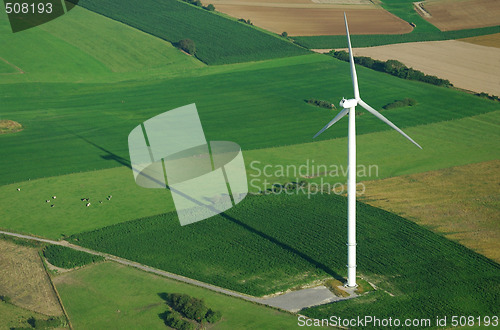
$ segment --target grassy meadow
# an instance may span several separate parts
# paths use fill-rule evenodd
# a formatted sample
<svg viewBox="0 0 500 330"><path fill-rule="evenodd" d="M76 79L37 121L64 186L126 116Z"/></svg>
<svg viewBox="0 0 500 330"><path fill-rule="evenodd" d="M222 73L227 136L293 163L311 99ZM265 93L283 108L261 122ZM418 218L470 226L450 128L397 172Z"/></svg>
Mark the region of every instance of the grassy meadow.
<svg viewBox="0 0 500 330"><path fill-rule="evenodd" d="M236 298L230 297L201 288L181 283L118 264L106 262L79 270L57 276L54 281L63 300L74 328L89 329L118 328L165 329L165 325L159 315L166 311L167 306L161 296L166 293L184 293L204 300L209 307L222 312L222 320L215 324L214 329L241 329L248 328L289 329L295 327L297 323L297 316L282 312Z"/></svg>

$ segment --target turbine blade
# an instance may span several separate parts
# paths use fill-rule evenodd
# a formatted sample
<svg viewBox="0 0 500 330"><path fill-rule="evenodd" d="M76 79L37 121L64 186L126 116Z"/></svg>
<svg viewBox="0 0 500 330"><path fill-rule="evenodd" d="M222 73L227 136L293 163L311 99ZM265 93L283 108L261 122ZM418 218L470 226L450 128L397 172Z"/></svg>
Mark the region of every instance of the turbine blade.
<svg viewBox="0 0 500 330"><path fill-rule="evenodd" d="M334 118L332 121L331 121L316 134L313 138L314 139L338 121L348 113L349 109L344 109L338 113Z"/></svg>
<svg viewBox="0 0 500 330"><path fill-rule="evenodd" d="M360 99L358 102L359 106L360 105L369 112L394 129L405 137L414 144L421 149L422 149L422 147L400 129L381 114L362 100Z"/></svg>
<svg viewBox="0 0 500 330"><path fill-rule="evenodd" d="M354 61L349 32L347 20L345 12L344 13L345 24L346 30L347 38L349 53L349 57L351 73L351 77L353 85L354 93L354 97L356 100L360 100L359 91L357 77Z"/></svg>

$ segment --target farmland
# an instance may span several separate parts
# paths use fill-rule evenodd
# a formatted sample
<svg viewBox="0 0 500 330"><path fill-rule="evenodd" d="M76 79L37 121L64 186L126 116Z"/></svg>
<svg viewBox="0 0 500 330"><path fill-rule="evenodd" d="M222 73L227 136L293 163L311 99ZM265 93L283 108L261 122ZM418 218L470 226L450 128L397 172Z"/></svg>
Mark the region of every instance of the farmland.
<svg viewBox="0 0 500 330"><path fill-rule="evenodd" d="M378 34L374 35L362 34L356 34L351 36L353 45L357 47L368 47L391 44L412 42L446 40L464 38L496 33L500 32L500 25L478 28L463 28L459 30L449 31L441 31L423 18L413 9L413 0L382 0L381 6L386 10L407 22L412 22L416 25L412 32L399 35L388 35ZM310 49L323 49L344 48L346 44L345 36L307 36L293 37L296 42ZM490 14L494 15L495 11Z"/></svg>
<svg viewBox="0 0 500 330"><path fill-rule="evenodd" d="M500 183L500 160L492 161L447 168L441 170L421 173L368 182L364 183L366 187L365 193L362 197L363 201L373 206L380 207L410 219L468 247L500 263L500 229L498 225L499 217L498 197L495 193L497 187Z"/></svg>
<svg viewBox="0 0 500 330"><path fill-rule="evenodd" d="M62 315L62 311L54 291L52 287L36 248L18 245L0 238L0 295L10 297L11 303L22 308L46 315L52 315L57 316ZM4 304L0 300L0 305Z"/></svg>
<svg viewBox="0 0 500 330"><path fill-rule="evenodd" d="M297 321L296 316L238 299L229 297L204 289L177 282L137 270L112 263L107 262L57 276L54 280L62 298L74 327L82 329L125 328L165 329L165 325L158 315L166 311L165 301L161 297L166 293L184 293L199 298L203 298L210 307L221 311L223 315L223 320L217 323L216 329L269 328L291 328L295 326Z"/></svg>
<svg viewBox="0 0 500 330"><path fill-rule="evenodd" d="M470 43L489 47L493 47L500 48L500 33L496 33L498 34L493 34L484 36L476 37L461 39L460 41L466 42Z"/></svg>
<svg viewBox="0 0 500 330"><path fill-rule="evenodd" d="M215 70L199 76L178 77L157 81L133 81L124 83L38 84L25 83L0 85L4 116L21 123L26 129L17 134L3 135L0 154L9 156L0 158L0 164L4 170L0 174L0 182L4 184L97 169L128 165L127 135L133 128L152 116L183 105L196 102L207 139L236 141L245 150L310 142L320 123L327 121L333 114L327 110L316 109L302 101L313 97L337 103L339 96L352 94L348 64L315 53L307 56L280 60L275 64L267 62L236 65L233 72ZM360 67L359 72L361 92L365 100L377 109L402 95L416 99L420 103L411 109L390 109L384 113L402 128L461 118L499 109L499 104L457 91L400 79ZM391 129L371 116L361 116L358 121L358 135ZM332 130L319 139L328 139L345 136L345 122L340 122L337 130ZM252 122L264 134L249 134L248 122ZM38 167L26 161L24 155L36 155ZM370 85L370 81L377 81L377 86ZM51 152L46 152L49 145Z"/></svg>
<svg viewBox="0 0 500 330"><path fill-rule="evenodd" d="M347 120L341 121L313 143L312 137L337 111L311 106L304 101L317 98L336 105L342 95L353 95L348 64L325 55L313 54L286 39L226 16L173 0L117 1L81 0L79 6L59 19L18 34L11 34L5 14L0 14L0 44L9 46L0 48L0 118L19 122L23 131L0 135L0 229L66 240L234 290L261 296L332 277L341 280L345 275L346 198L342 196L300 193L250 196L226 213L186 227L180 227L169 191L140 188L133 182L126 140L130 130L151 117L186 104L196 103L207 140L232 140L242 146L249 178L265 179L265 175L255 175L254 161L262 166L300 166L313 160L319 165L346 165ZM361 298L303 311L314 317L361 315L421 317L461 314L498 315L499 264L445 237L443 217L421 225L370 205L358 203L358 262L360 274L381 289ZM358 164L378 166L377 172L360 178L370 180L409 174L415 180L433 176L430 170L452 171L449 167L499 159L500 103L459 91L401 79L358 66L361 94L374 108L408 97L416 100L417 105L381 111L425 148L420 151L371 115L357 116ZM54 276L56 285L75 328L165 328L159 315L167 309L161 294L179 292L206 299L207 305L224 313L216 328L292 328L298 317L108 262L102 262ZM405 21L417 23L412 34L358 36L367 43L432 38L456 38L500 31L500 27L442 32L411 10L411 0L383 0L382 7ZM443 175L437 175L451 196L431 195L444 212L455 205L454 197L463 200L462 207L481 208L484 219L489 201L465 202L470 196L455 194L458 185L470 184L465 180L447 184ZM273 173L267 180L281 183L304 180L312 184L346 182L342 171L336 178L318 172L303 178ZM469 193L491 196L491 185L480 183L497 174L495 168L481 177L465 172L479 181ZM190 57L170 44L182 38L193 38L199 52ZM0 302L0 320L13 324L14 308ZM26 298L25 293L11 274L8 282L14 299ZM419 185L411 202L417 205L428 191ZM319 36L317 40L340 40L345 48L343 36ZM72 259L71 255L56 255L55 259ZM305 43L317 37L297 37ZM402 185L408 177L393 179ZM24 268L33 276L40 273Z"/></svg>
<svg viewBox="0 0 500 330"><path fill-rule="evenodd" d="M500 18L498 14L500 11L500 3L495 0L466 0L462 1L440 0L433 0L424 2L424 7L431 17L423 17L442 31L458 30L500 25Z"/></svg>
<svg viewBox="0 0 500 330"><path fill-rule="evenodd" d="M109 169L32 180L0 187L0 198L4 203L1 227L56 239L77 233L174 210L169 191L144 189L135 185L130 171L126 166ZM378 179L439 169L481 161L495 160L500 152L498 144L499 132L493 128L500 124L500 110L486 114L404 129L423 146L425 150L417 150L395 132L388 131L359 135L358 163L366 165L375 164L379 170L371 177L365 175L359 179ZM335 165L340 166L347 164L346 137L340 137L332 140L244 151L244 155L250 188L254 192L264 188L264 179L273 184L304 180L316 182L344 183L345 179L341 172L336 176L325 175L310 179L289 175L280 175L273 169L270 176L262 175L263 167L291 166L298 169L310 162L306 172L312 174L313 161L315 166ZM326 136L345 136L347 129L345 121L340 121L334 129L326 132ZM58 199L53 202L56 207L52 208L44 200L56 194ZM90 197L91 207L87 208L80 198ZM391 145L394 151L389 154L385 151L386 145ZM110 194L114 196L110 202L104 198ZM24 208L16 207L20 202ZM99 199L104 200L103 204L98 203ZM20 192L15 191L17 187L21 188Z"/></svg>
<svg viewBox="0 0 500 330"><path fill-rule="evenodd" d="M343 35L345 31L343 12L347 14L352 32L358 34L400 34L412 32L412 27L406 22L370 2L361 5L357 4L349 5L343 4L339 5L330 3L316 3L309 1L302 1L298 3L294 1L268 2L248 2L235 0L233 1L207 1L215 4L217 10L236 18L250 19L253 24L270 31L280 34L285 31L292 36L333 35Z"/></svg>
<svg viewBox="0 0 500 330"><path fill-rule="evenodd" d="M155 1L153 0L129 1L125 3L119 0L106 1L102 0L79 0L78 5L151 34L167 41L174 43L187 38L192 39L196 45L196 57L207 64L225 64L307 54L306 50L302 49L291 43L255 29L247 25L185 3L174 0Z"/></svg>
<svg viewBox="0 0 500 330"><path fill-rule="evenodd" d="M500 62L496 59L500 58L500 49L471 44L453 40L441 41L397 44L376 47L360 48L355 49L356 56L366 56L380 60L396 59L409 66L428 74L437 76L441 78L450 80L454 86L476 92L485 92L494 95L500 95Z"/></svg>
<svg viewBox="0 0 500 330"><path fill-rule="evenodd" d="M108 252L219 285L255 295L270 293L321 277L345 275L345 220L346 198L333 195L316 195L308 199L303 194L249 197L225 214L181 229L175 222L175 215L169 214L125 223L84 234L75 235L81 245ZM382 316L416 317L446 315L455 312L465 314L495 315L499 310L494 301L498 295L499 265L480 255L394 214L358 202L358 235L364 239L358 243L358 271L378 286L394 294L392 298L380 292L375 296L368 295L366 299L377 299L369 306ZM356 299L354 303L338 303L305 313L309 315L326 317L339 309L342 315L356 315L367 310Z"/></svg>

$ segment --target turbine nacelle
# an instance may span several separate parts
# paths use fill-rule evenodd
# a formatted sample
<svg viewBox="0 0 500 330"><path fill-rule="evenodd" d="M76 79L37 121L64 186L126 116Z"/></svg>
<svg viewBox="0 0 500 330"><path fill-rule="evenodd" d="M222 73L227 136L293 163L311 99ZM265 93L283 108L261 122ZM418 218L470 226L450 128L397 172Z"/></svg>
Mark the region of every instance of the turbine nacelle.
<svg viewBox="0 0 500 330"><path fill-rule="evenodd" d="M354 107L357 106L358 102L358 100L356 99L347 99L343 98L340 102L339 104L341 108L345 109L349 109Z"/></svg>

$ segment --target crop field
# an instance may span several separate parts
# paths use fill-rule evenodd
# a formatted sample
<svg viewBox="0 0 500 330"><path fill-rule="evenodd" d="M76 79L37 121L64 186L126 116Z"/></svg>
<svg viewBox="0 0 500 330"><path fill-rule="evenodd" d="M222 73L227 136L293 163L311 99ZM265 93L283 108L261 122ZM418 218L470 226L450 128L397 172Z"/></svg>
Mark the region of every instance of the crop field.
<svg viewBox="0 0 500 330"><path fill-rule="evenodd" d="M166 311L165 301L161 297L166 293L184 293L199 298L203 298L208 306L222 312L222 320L216 324L215 329L238 329L249 328L260 329L264 328L289 329L297 325L296 316L235 298L230 297L207 290L171 280L113 263L106 262L58 276L54 280L75 329L134 328L157 329L165 329L165 325L158 315Z"/></svg>
<svg viewBox="0 0 500 330"><path fill-rule="evenodd" d="M397 44L376 47L358 48L354 49L356 56L366 56L380 60L397 59L409 67L412 67L425 73L449 80L456 87L477 92L484 92L494 95L500 95L500 60L500 49L471 44L453 40L441 41Z"/></svg>
<svg viewBox="0 0 500 330"><path fill-rule="evenodd" d="M306 54L307 51L289 42L266 33L261 32L245 24L221 16L197 7L189 5L180 1L172 0L157 1L151 0L138 0L125 2L118 0L107 1L101 0L79 0L78 5L151 34L160 38L174 43L187 38L192 39L196 45L196 57L207 64L222 64L252 61Z"/></svg>
<svg viewBox="0 0 500 330"><path fill-rule="evenodd" d="M414 0L381 0L381 7L405 21L416 25L411 33L397 35L369 34L356 34L351 36L352 42L355 47L369 47L390 44L425 41L431 41L457 39L491 34L500 32L500 25L480 28L465 28L453 31L441 31L433 25L420 16L414 8ZM294 40L301 45L310 49L333 49L346 47L346 43L345 36L340 35L336 36L322 35L324 36L306 36L294 37Z"/></svg>
<svg viewBox="0 0 500 330"><path fill-rule="evenodd" d="M475 28L500 25L500 18L498 14L500 11L500 2L493 0L464 0L460 1L444 0L433 0L429 1L425 1L424 6L425 10L429 13L431 17L423 17L442 31L458 30Z"/></svg>
<svg viewBox="0 0 500 330"><path fill-rule="evenodd" d="M346 12L352 33L361 34L400 34L412 32L412 27L408 23L370 2L361 5L357 4L350 5L321 2L304 1L256 2L234 0L204 1L204 3L212 3L216 6L216 10L237 18L250 19L253 24L270 31L280 34L285 31L292 36L335 35L345 35L345 27L342 13Z"/></svg>
<svg viewBox="0 0 500 330"><path fill-rule="evenodd" d="M268 294L320 277L345 276L345 220L346 198L333 195L316 195L309 199L300 194L282 195L249 197L227 213L212 219L181 228L172 214L134 221L75 236L78 244L138 261L177 273L254 295ZM378 286L392 293L395 297L375 296L369 310L381 311L381 316L415 317L448 315L452 312L465 314L496 315L500 309L495 303L499 293L500 265L462 246L396 215L358 202L358 271ZM326 317L325 308L332 315L358 315L365 308L355 303L337 303L306 314Z"/></svg>
<svg viewBox="0 0 500 330"><path fill-rule="evenodd" d="M498 34L493 34L489 35L476 37L461 39L460 41L466 42L474 44L483 46L500 48L500 33L496 33Z"/></svg>
<svg viewBox="0 0 500 330"><path fill-rule="evenodd" d="M22 308L46 315L62 316L62 311L54 291L51 285L39 255L37 249L32 247L21 246L0 238L0 295L11 297L11 303ZM0 300L0 305L4 304Z"/></svg>
<svg viewBox="0 0 500 330"><path fill-rule="evenodd" d="M368 182L364 182L366 189L362 199L365 203L382 208L408 218L419 224L429 228L478 252L495 261L500 263L500 228L498 224L500 217L499 199L496 189L500 183L500 161L498 160L448 168L442 170L409 175Z"/></svg>
<svg viewBox="0 0 500 330"><path fill-rule="evenodd" d="M289 59L290 66L271 66L267 63L258 63L230 73L222 71L199 76L155 81L135 81L123 83L70 84L64 83L33 84L29 83L0 85L3 107L1 116L21 123L25 128L21 133L0 136L2 140L0 183L5 184L43 177L128 165L127 136L134 127L151 117L177 107L196 102L207 140L226 140L238 142L244 150L312 142L312 137L318 130L319 123L327 122L334 114L326 109L318 109L303 102L312 96L337 103L339 96L352 94L348 64L322 55L305 56L303 63L299 58ZM364 99L377 109L403 95L415 99L420 103L411 109L396 109L385 111L386 116L403 128L465 117L500 109L500 104L457 91L400 79L364 68L359 68L360 88ZM391 129L371 116L361 116L358 121L358 135ZM331 130L318 140L345 136L346 122L341 122L336 130ZM37 163L27 162L24 155L36 155ZM248 126L249 121L263 134L248 134L254 129ZM377 81L377 86L371 85L370 81Z"/></svg>

